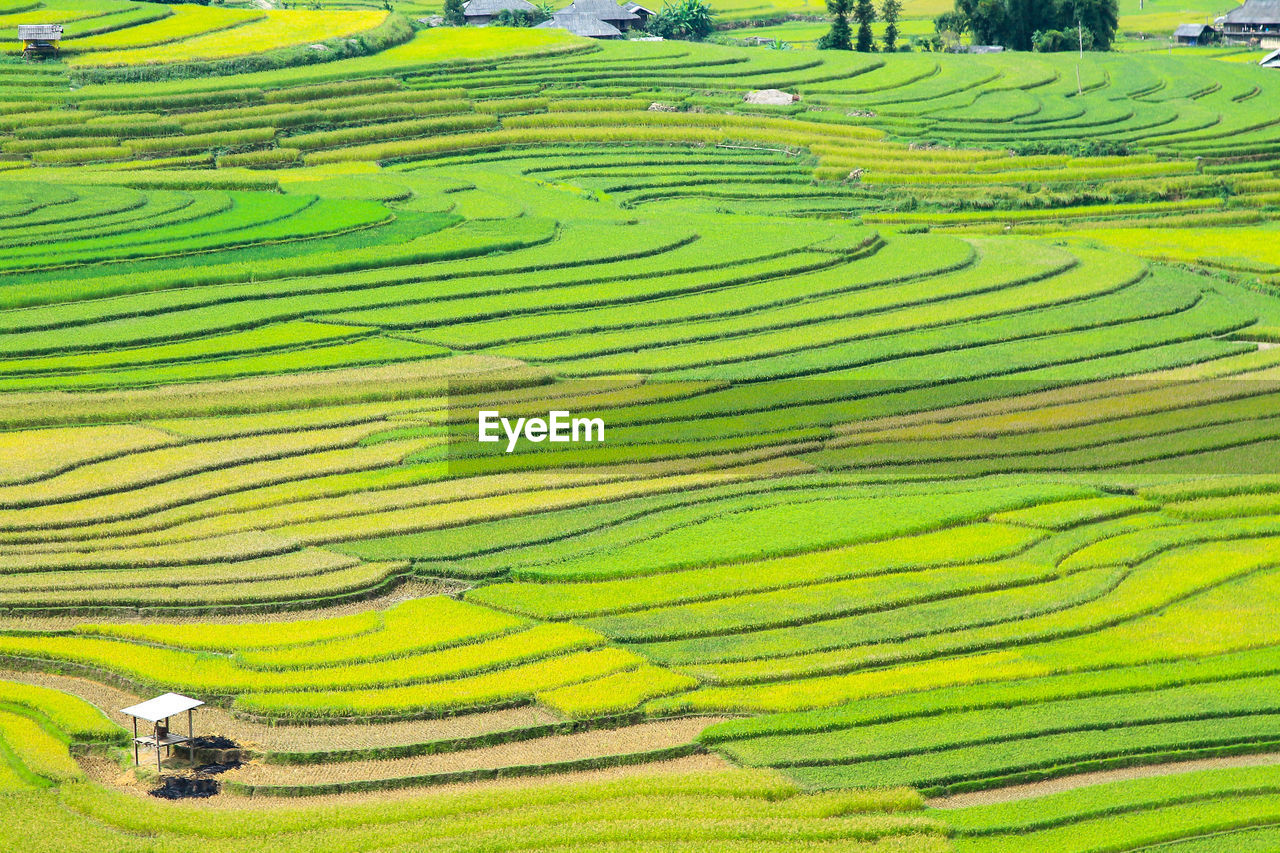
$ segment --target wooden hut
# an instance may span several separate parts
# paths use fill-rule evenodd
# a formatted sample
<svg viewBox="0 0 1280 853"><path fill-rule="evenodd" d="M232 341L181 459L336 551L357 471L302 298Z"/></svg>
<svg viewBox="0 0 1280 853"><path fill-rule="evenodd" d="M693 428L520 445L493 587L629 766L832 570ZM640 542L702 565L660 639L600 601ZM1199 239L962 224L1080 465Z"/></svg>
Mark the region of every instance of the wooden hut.
<svg viewBox="0 0 1280 853"><path fill-rule="evenodd" d="M1178 45L1189 46L1206 45L1212 42L1217 33L1211 26L1204 24L1183 24L1176 29L1174 35Z"/></svg>
<svg viewBox="0 0 1280 853"><path fill-rule="evenodd" d="M1263 47L1274 49L1280 47L1280 0L1247 0L1244 4L1221 19L1223 39L1233 43L1258 44Z"/></svg>
<svg viewBox="0 0 1280 853"><path fill-rule="evenodd" d="M561 10L550 19L538 25L537 28L548 29L554 28L567 30L575 35L583 37L602 39L617 39L622 37L622 32L611 24L586 14L576 14Z"/></svg>
<svg viewBox="0 0 1280 853"><path fill-rule="evenodd" d="M40 57L57 54L64 27L60 24L30 24L26 25L18 25L18 36L23 45L23 54L28 57Z"/></svg>
<svg viewBox="0 0 1280 853"><path fill-rule="evenodd" d="M641 21L640 15L621 6L612 0L577 0L554 14L557 16L586 16L608 24L610 28L620 31L625 31L634 25L638 26Z"/></svg>

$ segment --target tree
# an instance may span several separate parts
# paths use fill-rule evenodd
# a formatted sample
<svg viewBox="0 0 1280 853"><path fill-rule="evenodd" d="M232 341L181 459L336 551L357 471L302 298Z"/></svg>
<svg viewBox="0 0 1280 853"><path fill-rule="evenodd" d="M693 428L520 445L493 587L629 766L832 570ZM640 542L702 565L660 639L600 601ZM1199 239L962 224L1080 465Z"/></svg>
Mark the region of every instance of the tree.
<svg viewBox="0 0 1280 853"><path fill-rule="evenodd" d="M443 15L445 22L451 25L460 26L465 24L465 19L463 11L463 0L445 0L443 8Z"/></svg>
<svg viewBox="0 0 1280 853"><path fill-rule="evenodd" d="M1065 30L1081 25L1086 34L1092 34L1094 49L1104 51L1110 50L1118 27L1118 0L1061 0L1060 24Z"/></svg>
<svg viewBox="0 0 1280 853"><path fill-rule="evenodd" d="M956 12L964 17L966 23L963 29L955 31L972 33L974 42L978 44L1005 44L1008 33L1008 9L1005 0L956 0Z"/></svg>
<svg viewBox="0 0 1280 853"><path fill-rule="evenodd" d="M541 23L551 17L550 13L542 6L538 6L533 10L515 10L503 9L494 18L492 23L499 26L516 27L531 27Z"/></svg>
<svg viewBox="0 0 1280 853"><path fill-rule="evenodd" d="M666 39L679 39L699 41L707 37L714 29L714 10L702 0L681 0L677 4L665 3L661 12L651 16L646 27L648 32Z"/></svg>
<svg viewBox="0 0 1280 853"><path fill-rule="evenodd" d="M953 11L940 14L934 20L935 33L951 32L962 34L968 31L969 19L965 14L958 11Z"/></svg>
<svg viewBox="0 0 1280 853"><path fill-rule="evenodd" d="M970 31L976 44L999 44L1011 49L1048 51L1076 49L1083 40L1089 49L1110 50L1118 25L1118 0L955 0L955 12L941 16L934 22L940 33Z"/></svg>
<svg viewBox="0 0 1280 853"><path fill-rule="evenodd" d="M852 0L827 0L827 6L829 11L833 16L831 29L820 38L817 45L818 49L831 50L852 50L852 39L848 16L851 9Z"/></svg>
<svg viewBox="0 0 1280 853"><path fill-rule="evenodd" d="M1068 43L1068 36L1059 30L1038 30L1033 34L1032 41L1034 50L1038 52L1056 52L1065 50Z"/></svg>
<svg viewBox="0 0 1280 853"><path fill-rule="evenodd" d="M874 42L871 25L875 21L876 13L872 0L857 0L854 9L854 14L859 24L857 39L855 49L859 52L872 52L874 48Z"/></svg>
<svg viewBox="0 0 1280 853"><path fill-rule="evenodd" d="M892 52L897 49L898 29L897 24L901 8L901 0L883 0L881 8L881 17L887 24L883 40L885 52Z"/></svg>

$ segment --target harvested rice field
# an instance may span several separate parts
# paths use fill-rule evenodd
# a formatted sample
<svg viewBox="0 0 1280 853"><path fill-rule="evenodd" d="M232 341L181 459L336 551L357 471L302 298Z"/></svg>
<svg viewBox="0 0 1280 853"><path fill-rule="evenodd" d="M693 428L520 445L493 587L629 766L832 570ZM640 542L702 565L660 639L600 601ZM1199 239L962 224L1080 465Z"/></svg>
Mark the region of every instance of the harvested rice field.
<svg viewBox="0 0 1280 853"><path fill-rule="evenodd" d="M761 23L701 41L580 38L558 28L430 26L431 4L169 5L116 0L0 3L0 25L62 23L60 56L0 56L0 816L15 851L123 851L853 851L857 853L1254 853L1280 844L1280 253L1280 74L1256 64L1250 46L1153 50L1135 35L1222 10L1120 2L1117 49L1082 53L810 50L828 26L813 3L714 3L720 23ZM950 2L905 1L903 39L927 37ZM794 50L744 46L751 35L797 41ZM796 96L768 106L745 96L773 89Z"/></svg>

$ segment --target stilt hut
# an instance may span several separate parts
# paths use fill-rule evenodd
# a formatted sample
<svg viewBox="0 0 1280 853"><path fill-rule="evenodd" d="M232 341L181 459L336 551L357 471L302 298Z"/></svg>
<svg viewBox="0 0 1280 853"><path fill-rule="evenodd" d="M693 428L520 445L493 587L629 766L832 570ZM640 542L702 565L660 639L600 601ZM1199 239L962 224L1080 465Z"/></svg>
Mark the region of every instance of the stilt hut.
<svg viewBox="0 0 1280 853"><path fill-rule="evenodd" d="M60 41L64 27L60 24L32 24L30 25L18 25L18 36L23 45L23 53L27 58L48 56L58 54Z"/></svg>
<svg viewBox="0 0 1280 853"><path fill-rule="evenodd" d="M158 697L121 710L123 714L133 717L135 766L139 765L139 748L145 746L155 748L157 772L161 767L161 749L171 752L173 745L187 742L193 739L193 710L205 703L201 701L175 693L167 693ZM169 719L185 711L188 717L188 734L184 736L171 732L169 726ZM139 735L138 719L153 724L152 734Z"/></svg>

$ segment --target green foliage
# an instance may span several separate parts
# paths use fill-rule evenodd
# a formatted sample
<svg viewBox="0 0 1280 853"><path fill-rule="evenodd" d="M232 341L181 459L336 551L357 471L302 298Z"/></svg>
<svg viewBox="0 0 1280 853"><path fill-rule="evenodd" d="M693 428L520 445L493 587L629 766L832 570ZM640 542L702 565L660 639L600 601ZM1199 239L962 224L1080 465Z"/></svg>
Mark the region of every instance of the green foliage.
<svg viewBox="0 0 1280 853"><path fill-rule="evenodd" d="M646 24L647 32L664 38L700 41L706 38L715 28L715 13L711 6L702 0L680 0L676 3L664 2L663 9L650 17Z"/></svg>
<svg viewBox="0 0 1280 853"><path fill-rule="evenodd" d="M1052 52L1079 48L1079 40L1070 37L1079 27L1086 30L1090 38L1084 49L1105 51L1110 49L1117 30L1119 13L1117 0L1055 0L1046 4L1029 0L956 0L955 17L942 16L936 21L939 31L971 32L977 44L999 44L1017 50L1033 50Z"/></svg>
<svg viewBox="0 0 1280 853"><path fill-rule="evenodd" d="M854 49L865 54L874 50L874 40L871 26L876 19L876 12L873 0L853 0L853 14L858 24L857 36Z"/></svg>
<svg viewBox="0 0 1280 853"><path fill-rule="evenodd" d="M828 11L832 16L832 25L830 30L819 39L817 47L824 50L852 50L852 38L849 20L849 14L852 9L852 0L827 0Z"/></svg>
<svg viewBox="0 0 1280 853"><path fill-rule="evenodd" d="M880 19L887 23L883 37L884 50L891 53L897 50L899 33L898 22L901 11L901 0L883 0L880 10Z"/></svg>
<svg viewBox="0 0 1280 853"><path fill-rule="evenodd" d="M533 10L514 10L502 9L493 20L496 25L514 27L532 27L547 20L551 17L544 8L538 7Z"/></svg>

